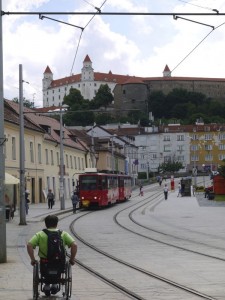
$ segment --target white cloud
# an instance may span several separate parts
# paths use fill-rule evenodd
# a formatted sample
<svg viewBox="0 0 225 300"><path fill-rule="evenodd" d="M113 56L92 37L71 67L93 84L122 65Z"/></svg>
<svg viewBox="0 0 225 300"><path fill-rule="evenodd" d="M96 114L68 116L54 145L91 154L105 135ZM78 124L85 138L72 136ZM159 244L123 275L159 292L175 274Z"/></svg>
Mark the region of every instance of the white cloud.
<svg viewBox="0 0 225 300"><path fill-rule="evenodd" d="M210 27L192 23L181 19L175 21L172 16L100 16L96 15L83 32L74 67L72 72L80 73L85 55L89 54L96 72L106 72L110 70L114 73L141 76L162 76L162 71L167 63L171 70L211 31ZM24 84L24 96L32 100L34 92L37 105L42 105L42 77L45 69L48 64L54 74L55 79L69 75L77 47L81 30L76 28L45 19L41 21L36 14L35 16L4 15L3 20L4 81L4 96L10 99L18 95L18 65L22 63L24 72L24 80L29 81L30 85ZM174 70L172 76L225 77L225 63L223 59L225 36L224 25L212 32L200 46ZM159 0L155 3L147 0L108 0L101 11L110 11L143 12L147 11L156 12L210 12L209 8L214 8L224 12L225 6L224 0L192 0L188 4L177 0ZM13 0L4 0L3 5L3 11L44 11L48 4L48 10L55 11L54 0L27 0L23 1ZM78 26L85 26L92 16L67 15L69 16L52 16L56 19L62 20ZM74 10L87 11L94 11L92 7L82 0L78 1L64 0L61 4L67 12L67 2ZM188 16L187 18L212 25L217 26L223 22L223 18L219 16L211 17ZM104 0L95 0L93 6L100 7ZM203 9L190 4L194 4L206 7Z"/></svg>

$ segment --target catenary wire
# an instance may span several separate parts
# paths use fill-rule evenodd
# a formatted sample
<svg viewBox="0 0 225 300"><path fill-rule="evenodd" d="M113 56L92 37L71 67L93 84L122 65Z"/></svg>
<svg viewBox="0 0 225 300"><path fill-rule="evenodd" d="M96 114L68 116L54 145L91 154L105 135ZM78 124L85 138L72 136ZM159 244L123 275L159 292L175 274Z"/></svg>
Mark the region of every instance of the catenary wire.
<svg viewBox="0 0 225 300"><path fill-rule="evenodd" d="M204 40L214 31L225 24L225 22L222 23L213 29L199 42L186 56L172 69L171 73L185 60L189 57Z"/></svg>
<svg viewBox="0 0 225 300"><path fill-rule="evenodd" d="M216 11L214 9L207 7L205 7L200 5L194 4L183 0L179 0L177 1L182 2L193 6L208 10L212 11Z"/></svg>

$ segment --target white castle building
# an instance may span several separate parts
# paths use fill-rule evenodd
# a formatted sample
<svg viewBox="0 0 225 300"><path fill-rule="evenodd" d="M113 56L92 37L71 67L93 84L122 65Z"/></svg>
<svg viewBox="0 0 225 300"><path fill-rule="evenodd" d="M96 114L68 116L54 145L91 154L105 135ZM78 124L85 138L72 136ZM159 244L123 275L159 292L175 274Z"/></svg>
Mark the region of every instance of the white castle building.
<svg viewBox="0 0 225 300"><path fill-rule="evenodd" d="M107 73L94 72L91 60L87 54L83 62L83 67L80 74L78 74L63 78L54 80L53 78L53 74L48 65L44 72L44 76L42 81L43 93L43 107L59 106L62 103L64 96L69 94L70 88L75 88L79 90L84 98L85 99L92 100L96 94L98 90L102 84L107 84L112 91L117 83L122 83L129 79L131 76L120 75L114 74L110 71Z"/></svg>

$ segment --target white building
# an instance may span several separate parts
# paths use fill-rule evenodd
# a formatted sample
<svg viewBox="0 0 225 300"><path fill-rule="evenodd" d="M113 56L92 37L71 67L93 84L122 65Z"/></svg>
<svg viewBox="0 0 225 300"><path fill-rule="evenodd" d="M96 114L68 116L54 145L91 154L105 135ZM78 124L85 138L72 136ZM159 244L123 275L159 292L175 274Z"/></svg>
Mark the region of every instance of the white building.
<svg viewBox="0 0 225 300"><path fill-rule="evenodd" d="M130 76L120 75L114 74L110 71L107 73L94 72L91 60L87 54L83 62L83 66L80 74L78 74L59 79L54 80L52 72L48 65L46 68L43 75L42 85L43 89L43 107L59 106L62 103L64 96L69 94L70 88L75 88L80 91L84 99L92 100L96 94L101 85L107 84L112 91L117 83L122 83L130 78Z"/></svg>

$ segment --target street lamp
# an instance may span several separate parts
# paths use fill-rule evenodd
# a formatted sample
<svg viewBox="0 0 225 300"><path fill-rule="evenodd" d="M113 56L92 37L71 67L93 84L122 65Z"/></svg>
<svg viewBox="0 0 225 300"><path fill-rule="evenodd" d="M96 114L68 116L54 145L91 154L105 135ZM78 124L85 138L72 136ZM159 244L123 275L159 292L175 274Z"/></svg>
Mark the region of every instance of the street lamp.
<svg viewBox="0 0 225 300"><path fill-rule="evenodd" d="M67 108L69 106L65 105L60 105L60 206L61 210L65 210L65 206L64 189L64 178L65 168L64 164L63 141L64 137L62 136L64 135L63 128L63 121L62 116L63 112L63 108Z"/></svg>
<svg viewBox="0 0 225 300"><path fill-rule="evenodd" d="M203 179L204 189L205 187L205 175L204 177L205 173L205 164L202 164L203 170Z"/></svg>

